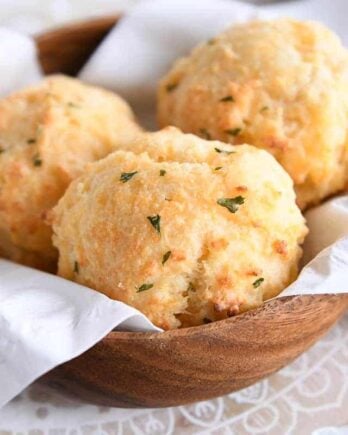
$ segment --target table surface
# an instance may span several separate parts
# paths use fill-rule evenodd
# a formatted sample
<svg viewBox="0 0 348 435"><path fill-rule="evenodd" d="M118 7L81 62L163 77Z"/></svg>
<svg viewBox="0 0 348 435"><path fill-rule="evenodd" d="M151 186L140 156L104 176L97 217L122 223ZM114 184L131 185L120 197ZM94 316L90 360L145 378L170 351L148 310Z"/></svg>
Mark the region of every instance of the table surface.
<svg viewBox="0 0 348 435"><path fill-rule="evenodd" d="M194 404L189 406L159 410L126 410L92 406L73 402L38 385L33 385L0 411L0 435L29 434L33 435L50 434L55 435L72 434L137 434L222 434L226 435L253 434L277 435L281 434L348 435L348 315L346 315L332 331L311 349L289 366L267 379L242 391L213 400ZM36 33L56 25L72 20L121 11L140 0L35 0L0 0L0 25L5 25L30 33Z"/></svg>

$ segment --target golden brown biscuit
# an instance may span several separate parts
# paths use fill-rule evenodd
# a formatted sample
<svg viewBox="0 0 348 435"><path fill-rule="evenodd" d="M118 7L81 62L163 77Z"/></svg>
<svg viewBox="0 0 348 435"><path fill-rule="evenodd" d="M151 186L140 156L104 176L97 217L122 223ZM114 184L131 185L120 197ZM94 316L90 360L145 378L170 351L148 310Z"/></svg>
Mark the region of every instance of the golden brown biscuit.
<svg viewBox="0 0 348 435"><path fill-rule="evenodd" d="M342 189L346 178L348 107L348 52L333 33L320 24L283 19L274 21L255 21L233 27L216 38L196 48L189 57L179 60L161 82L158 94L158 115L161 126L176 125L186 132L196 133L202 137L216 139L235 144L249 143L272 153L294 180L299 206L304 208Z"/></svg>
<svg viewBox="0 0 348 435"><path fill-rule="evenodd" d="M86 163L100 159L125 142L139 130L129 106L115 94L93 87L85 85L76 80L61 76L56 76L45 80L37 86L26 89L0 101L0 256L32 266L54 271L57 255L51 241L51 229L45 222L46 212L54 206L72 180L83 171Z"/></svg>
<svg viewBox="0 0 348 435"><path fill-rule="evenodd" d="M192 135L185 135L175 128L168 128L160 132L141 135L132 145L133 151L117 151L101 161L90 165L88 170L71 184L53 212L54 243L60 252L59 275L88 286L135 307L142 311L157 325L165 329L202 324L206 321L221 319L259 305L265 299L275 296L296 278L298 261L302 252L300 246L307 231L304 220L296 204L292 180L271 155L264 151L247 145L236 147L219 142L209 142Z"/></svg>

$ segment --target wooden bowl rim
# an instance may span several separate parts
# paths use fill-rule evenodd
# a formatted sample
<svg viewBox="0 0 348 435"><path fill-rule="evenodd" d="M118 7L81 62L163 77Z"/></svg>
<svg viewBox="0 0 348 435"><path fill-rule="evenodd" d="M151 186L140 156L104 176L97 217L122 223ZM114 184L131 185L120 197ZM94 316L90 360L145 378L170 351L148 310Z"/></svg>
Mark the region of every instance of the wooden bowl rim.
<svg viewBox="0 0 348 435"><path fill-rule="evenodd" d="M340 297L343 303L346 303L348 309L348 293L337 293L333 294L330 293L326 294L297 295L287 296L282 296L271 299L265 301L258 307L232 317L225 319L212 322L211 323L188 327L166 330L162 332L154 331L143 331L139 332L135 331L110 331L103 339L110 340L127 340L131 339L154 340L158 339L158 340L178 338L183 336L187 337L189 335L193 336L201 333L202 329L206 331L212 332L217 329L230 328L235 323L247 320L258 315L259 313L267 310L270 305L274 305L276 308L297 298L309 298L313 300L325 297Z"/></svg>

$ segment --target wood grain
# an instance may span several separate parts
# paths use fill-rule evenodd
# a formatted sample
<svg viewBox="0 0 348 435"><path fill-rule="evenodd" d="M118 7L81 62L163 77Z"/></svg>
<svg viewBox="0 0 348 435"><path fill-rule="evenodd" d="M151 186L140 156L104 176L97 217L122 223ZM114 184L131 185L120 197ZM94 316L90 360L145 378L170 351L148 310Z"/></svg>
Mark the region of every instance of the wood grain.
<svg viewBox="0 0 348 435"><path fill-rule="evenodd" d="M112 332L95 346L77 358L55 369L41 378L41 382L85 401L108 406L135 407L162 407L180 405L200 400L208 399L246 387L275 372L298 356L317 340L336 322L348 307L348 295L318 295L281 298L268 302L258 309L229 319L202 326L159 333ZM117 21L118 17L108 17L49 32L37 38L41 61L45 74L60 72L73 75L78 71L91 53L110 29Z"/></svg>

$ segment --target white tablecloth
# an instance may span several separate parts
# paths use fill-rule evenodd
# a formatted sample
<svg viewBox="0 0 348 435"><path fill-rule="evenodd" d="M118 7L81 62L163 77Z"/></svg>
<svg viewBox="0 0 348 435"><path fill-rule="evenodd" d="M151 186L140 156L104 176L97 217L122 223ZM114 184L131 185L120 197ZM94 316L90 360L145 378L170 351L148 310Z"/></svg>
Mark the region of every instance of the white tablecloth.
<svg viewBox="0 0 348 435"><path fill-rule="evenodd" d="M54 435L73 434L162 434L245 434L348 435L348 315L346 315L336 327L323 339L291 365L267 379L243 391L213 400L183 407L160 410L125 410L91 406L72 402L37 385L31 387L0 411L0 435L29 434L33 435L50 434ZM0 0L0 23L31 33L37 32L62 22L123 10L139 0Z"/></svg>

